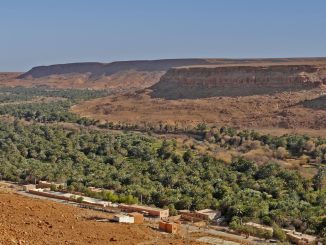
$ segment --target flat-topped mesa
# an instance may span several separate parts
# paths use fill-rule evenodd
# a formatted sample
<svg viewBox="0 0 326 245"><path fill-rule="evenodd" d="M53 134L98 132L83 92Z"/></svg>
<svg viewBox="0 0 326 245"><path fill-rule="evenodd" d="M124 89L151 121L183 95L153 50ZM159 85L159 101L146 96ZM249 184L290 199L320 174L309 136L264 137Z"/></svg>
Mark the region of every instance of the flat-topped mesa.
<svg viewBox="0 0 326 245"><path fill-rule="evenodd" d="M154 60L124 61L120 61L109 63L88 62L82 63L76 63L60 64L45 66L38 66L33 68L29 71L23 74L19 77L20 79L31 78L37 78L49 76L53 75L76 74L80 74L103 75L111 75L115 73L128 70L143 71L165 71L173 67L185 66L194 65L203 65L210 64L209 60L203 59L166 59L164 60Z"/></svg>
<svg viewBox="0 0 326 245"><path fill-rule="evenodd" d="M264 65L265 64L293 64L293 63L306 65L313 63L321 63L326 64L326 58L292 58L287 59L283 58L277 59L226 59L218 58L214 59L198 58L188 58L182 59L170 59L148 60L115 61L110 63L88 62L71 63L63 64L58 64L46 66L38 66L33 68L27 72L20 75L19 79L34 78L39 78L54 75L77 74L108 75L128 70L143 71L166 71L169 69L179 67L204 66L238 65L247 65L252 66L256 64Z"/></svg>
<svg viewBox="0 0 326 245"><path fill-rule="evenodd" d="M160 81L151 87L153 91L151 96L169 99L190 99L221 96L244 96L264 94L271 94L286 91L297 91L316 88L326 83L326 65L300 65L270 65L266 66L260 65L255 66L247 65L219 66L198 66L170 69L165 75L161 77Z"/></svg>

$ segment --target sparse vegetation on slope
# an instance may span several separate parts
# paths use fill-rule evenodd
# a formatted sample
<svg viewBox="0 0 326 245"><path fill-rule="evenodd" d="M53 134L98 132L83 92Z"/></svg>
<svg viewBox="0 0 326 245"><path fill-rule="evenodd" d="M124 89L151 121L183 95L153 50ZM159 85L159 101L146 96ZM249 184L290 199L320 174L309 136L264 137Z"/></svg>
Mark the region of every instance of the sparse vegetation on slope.
<svg viewBox="0 0 326 245"><path fill-rule="evenodd" d="M320 96L321 90L316 88L315 90L296 92L286 92L273 95L260 95L240 97L218 97L198 99L170 100L151 98L148 91L133 94L119 95L114 95L87 101L78 104L72 108L72 111L81 116L114 123L136 124L140 126L165 124L182 129L195 126L200 123L205 123L211 125L227 126L242 129L253 129L257 130L266 129L278 129L300 132L312 130L318 130L317 134L326 137L326 111L303 107L300 103L306 100L312 100Z"/></svg>

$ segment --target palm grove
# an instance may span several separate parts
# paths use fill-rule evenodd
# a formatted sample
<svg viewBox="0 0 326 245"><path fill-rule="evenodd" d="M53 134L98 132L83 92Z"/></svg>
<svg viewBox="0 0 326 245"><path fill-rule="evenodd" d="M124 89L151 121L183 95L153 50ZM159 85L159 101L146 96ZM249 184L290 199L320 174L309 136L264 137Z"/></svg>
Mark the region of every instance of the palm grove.
<svg viewBox="0 0 326 245"><path fill-rule="evenodd" d="M24 113L28 112L28 120L34 123L27 123L18 119L10 120L1 120L0 125L0 178L21 182L32 182L36 180L65 181L70 189L87 192L87 186L95 186L114 190L114 192L104 192L98 195L105 200L135 203L142 197L143 203L169 208L173 215L177 209L198 209L209 208L220 209L232 227L240 228L243 221L254 221L281 227L293 227L301 231L326 237L326 196L324 163L326 150L324 139L315 139L313 143L315 147L309 151L311 158L318 159L318 172L313 179L303 178L297 171L284 169L274 162L267 161L263 164L258 164L240 157L235 158L228 164L209 155L200 153L191 147L178 145L174 140L164 140L142 133L110 131L102 128L92 129L85 127L67 128L59 125L42 123L45 118L53 118L49 121L64 121L85 124L86 120L69 113L67 117L60 117L61 113L66 113L60 101L41 105L33 103L21 105L0 106L0 114L26 119ZM253 132L237 132L231 129L221 128L218 132L210 135L211 141L224 147L240 147L245 139L255 139L276 150L282 147L290 154L295 155L303 154L305 145L312 140L304 136L288 136L280 137L262 136ZM64 103L72 104L79 100L103 95L92 92L60 91L43 92L19 88L20 93L13 89L2 93L5 101L6 92L15 94L16 101L31 94L27 99L31 99L37 96L60 96L67 99ZM225 141L227 135L229 140Z"/></svg>

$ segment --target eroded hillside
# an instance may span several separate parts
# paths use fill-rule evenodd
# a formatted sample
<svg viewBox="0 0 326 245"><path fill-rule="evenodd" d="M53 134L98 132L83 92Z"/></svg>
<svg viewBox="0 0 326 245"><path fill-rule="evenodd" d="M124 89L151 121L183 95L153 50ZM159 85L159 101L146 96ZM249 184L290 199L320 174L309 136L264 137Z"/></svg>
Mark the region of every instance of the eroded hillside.
<svg viewBox="0 0 326 245"><path fill-rule="evenodd" d="M250 66L246 65L230 66L204 67L191 67L171 69L163 76L159 82L151 87L153 90L152 96L170 99L190 99L221 96L244 96L264 94L270 94L289 91L297 91L316 88L326 84L326 64L306 65L299 64L297 65L264 65Z"/></svg>
<svg viewBox="0 0 326 245"><path fill-rule="evenodd" d="M193 66L170 69L159 81L149 89L123 95L116 95L85 102L72 108L72 111L84 116L110 122L122 122L139 124L150 123L156 124L165 123L184 128L190 125L195 125L202 122L209 124L225 125L240 128L263 129L275 128L296 130L311 129L318 130L326 128L326 112L319 107L307 105L324 102L320 97L324 95L326 79L326 61L308 62L296 62L278 63L262 63L222 65L216 66Z"/></svg>
<svg viewBox="0 0 326 245"><path fill-rule="evenodd" d="M223 61L217 60L209 61L205 59L173 59L169 60L137 61L127 61L107 63L97 63L93 62L83 63L59 64L55 65L34 67L28 72L14 76L8 76L8 74L3 74L0 78L0 86L25 86L29 87L45 85L54 88L76 88L83 89L87 88L96 89L108 89L113 92L132 91L149 87L158 82L161 76L170 68L188 65L194 65L217 64L223 63Z"/></svg>
<svg viewBox="0 0 326 245"><path fill-rule="evenodd" d="M77 88L106 89L110 91L111 96L83 102L73 107L72 111L80 115L109 122L142 124L143 123L165 123L185 127L203 122L210 124L214 124L245 128L264 129L271 128L292 129L296 130L311 129L318 130L326 128L326 112L321 105L325 102L321 97L325 91L326 75L326 59L320 58L313 59L244 59L240 60L222 59L187 59L144 61L114 62L106 64L98 63L80 63L37 67L24 74L8 73L0 75L0 86L47 86L57 88Z"/></svg>
<svg viewBox="0 0 326 245"><path fill-rule="evenodd" d="M159 82L161 77L171 68L201 66L199 67L216 66L221 66L225 65L230 66L248 65L252 66L256 65L273 64L284 65L299 64L303 65L312 64L318 64L326 62L324 58L307 58L283 59L175 59L155 60L121 61L109 63L98 63L94 62L82 63L60 64L47 66L38 66L25 73L0 73L0 86L23 86L27 87L40 86L48 86L54 88L76 88L83 89L87 88L94 89L107 89L113 92L124 92L147 88ZM169 78L171 75L169 71L165 78Z"/></svg>
<svg viewBox="0 0 326 245"><path fill-rule="evenodd" d="M301 102L307 100L312 100L319 97L319 89L306 92L289 92L272 95L260 95L237 97L217 97L196 99L169 100L149 97L148 91L140 94L131 94L119 96L113 96L87 101L73 107L72 111L80 115L97 119L101 121L120 123L132 123L140 125L151 123L155 125L162 123L176 125L180 128L186 128L190 125L193 126L199 123L204 122L211 125L230 126L238 128L263 129L272 129L270 128L282 129L299 130L303 132L307 129L321 130L326 128L326 111L304 107Z"/></svg>

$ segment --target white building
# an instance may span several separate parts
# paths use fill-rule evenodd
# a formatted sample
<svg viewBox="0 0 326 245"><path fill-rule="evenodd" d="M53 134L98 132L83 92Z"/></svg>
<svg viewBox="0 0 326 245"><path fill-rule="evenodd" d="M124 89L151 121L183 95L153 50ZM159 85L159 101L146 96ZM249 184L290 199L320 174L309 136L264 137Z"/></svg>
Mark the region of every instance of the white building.
<svg viewBox="0 0 326 245"><path fill-rule="evenodd" d="M129 216L120 214L118 214L113 217L113 221L115 221L121 223L134 223L134 217Z"/></svg>

